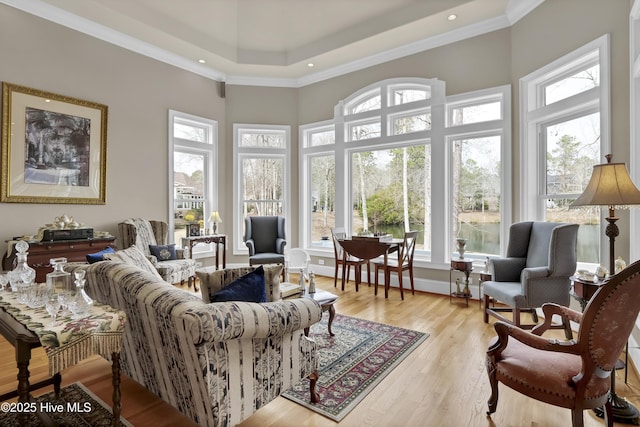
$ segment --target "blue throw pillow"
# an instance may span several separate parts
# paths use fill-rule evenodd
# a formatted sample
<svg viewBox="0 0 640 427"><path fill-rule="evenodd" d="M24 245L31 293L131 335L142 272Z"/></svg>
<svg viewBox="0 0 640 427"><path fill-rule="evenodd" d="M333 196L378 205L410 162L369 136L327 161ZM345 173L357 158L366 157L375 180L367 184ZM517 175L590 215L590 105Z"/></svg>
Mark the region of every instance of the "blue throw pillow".
<svg viewBox="0 0 640 427"><path fill-rule="evenodd" d="M264 271L263 267L260 266L253 271L235 280L211 296L211 302L240 301L262 303L267 301Z"/></svg>
<svg viewBox="0 0 640 427"><path fill-rule="evenodd" d="M111 247L106 247L105 249L99 252L90 254L87 254L86 257L87 262L91 264L103 260L103 255L106 254L113 253L116 251Z"/></svg>
<svg viewBox="0 0 640 427"><path fill-rule="evenodd" d="M169 245L149 245L150 253L156 257L158 261L175 260L177 259L177 255L174 243Z"/></svg>

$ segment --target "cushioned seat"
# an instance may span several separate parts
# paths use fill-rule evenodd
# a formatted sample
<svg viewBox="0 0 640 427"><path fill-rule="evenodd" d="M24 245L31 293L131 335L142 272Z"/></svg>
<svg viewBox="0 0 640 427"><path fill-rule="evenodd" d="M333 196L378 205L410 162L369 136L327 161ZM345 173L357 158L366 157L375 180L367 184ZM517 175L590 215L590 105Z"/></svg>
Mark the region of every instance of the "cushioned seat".
<svg viewBox="0 0 640 427"><path fill-rule="evenodd" d="M183 249L177 249L168 245L168 224L162 221L148 220L141 218L132 218L124 221L118 224L120 239L123 248L128 248L135 245L152 263L164 281L172 284L177 283L183 284L187 280L189 287L193 283L195 288L195 278L196 262L192 259L185 259ZM152 254L152 247L156 250L158 254L172 254L171 248L175 251L175 259L162 259L162 255L159 257Z"/></svg>

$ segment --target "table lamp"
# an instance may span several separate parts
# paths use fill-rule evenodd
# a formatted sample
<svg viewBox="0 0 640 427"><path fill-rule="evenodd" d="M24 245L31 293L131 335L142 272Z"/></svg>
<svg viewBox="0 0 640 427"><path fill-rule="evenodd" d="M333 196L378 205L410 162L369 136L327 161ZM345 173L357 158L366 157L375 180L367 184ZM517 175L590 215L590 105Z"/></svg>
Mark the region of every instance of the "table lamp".
<svg viewBox="0 0 640 427"><path fill-rule="evenodd" d="M584 191L569 207L590 206L607 206L609 210L609 216L605 218L608 223L605 233L609 238L609 273L613 275L615 271L615 261L614 246L615 238L620 234L616 222L619 218L615 216L614 210L634 205L640 204L640 191L636 188L629 175L625 163L611 163L612 154L606 155L607 163L594 166L591 178ZM615 373L611 374L611 391L608 399L611 404L614 421L628 423L638 419L639 411L625 399L618 396L615 391ZM595 408L595 412L600 417L604 417L604 408Z"/></svg>
<svg viewBox="0 0 640 427"><path fill-rule="evenodd" d="M213 211L210 216L210 220L212 223L213 234L216 234L217 230L217 224L222 221L218 211Z"/></svg>

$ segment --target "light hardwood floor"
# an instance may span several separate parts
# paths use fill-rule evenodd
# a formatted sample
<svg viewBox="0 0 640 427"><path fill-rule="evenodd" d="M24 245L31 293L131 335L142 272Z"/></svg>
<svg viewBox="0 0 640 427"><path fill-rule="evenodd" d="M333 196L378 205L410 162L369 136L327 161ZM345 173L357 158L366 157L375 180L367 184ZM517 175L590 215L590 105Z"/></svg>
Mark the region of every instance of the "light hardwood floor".
<svg viewBox="0 0 640 427"><path fill-rule="evenodd" d="M332 278L317 277L318 287L336 293L339 297L336 307L338 313L429 333L430 337L412 353L367 396L339 425L350 426L410 427L469 426L508 427L571 426L570 411L533 401L501 385L497 412L490 417L485 416L490 389L484 364L487 343L494 335L493 324L484 324L477 300L469 302L469 306L450 304L448 296L423 293L405 294L405 300L401 301L398 289L392 289L389 299L373 295L373 289L363 285L356 294L351 281L344 292L334 288ZM125 378L122 385L122 415L136 427L157 426L188 426L193 425L168 405L132 381ZM274 427L333 426L337 423L283 398L278 398L242 422L241 427ZM105 401L111 403L111 366L101 358L95 357L63 372L63 385L79 380ZM13 348L6 341L0 341L0 394L16 387L16 372ZM617 393L636 405L640 405L640 378L631 366L628 384L624 383L624 371L619 371L617 378ZM36 350L30 371L34 382L46 376L46 362L41 350ZM585 426L601 426L603 422L590 411L585 411ZM552 331L552 335L562 339L562 331Z"/></svg>

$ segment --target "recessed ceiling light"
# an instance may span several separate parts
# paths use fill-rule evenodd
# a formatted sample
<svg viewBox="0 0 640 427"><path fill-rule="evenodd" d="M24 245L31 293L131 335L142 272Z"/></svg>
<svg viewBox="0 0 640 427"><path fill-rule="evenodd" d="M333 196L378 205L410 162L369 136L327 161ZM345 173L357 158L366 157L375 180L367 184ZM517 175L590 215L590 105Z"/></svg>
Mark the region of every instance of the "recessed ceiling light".
<svg viewBox="0 0 640 427"><path fill-rule="evenodd" d="M307 66L310 67L310 68L315 66L315 64L313 63L308 63Z"/></svg>
<svg viewBox="0 0 640 427"><path fill-rule="evenodd" d="M456 19L457 17L457 15L455 14L451 14L446 18L451 21L452 21Z"/></svg>
<svg viewBox="0 0 640 427"><path fill-rule="evenodd" d="M199 59L198 62L202 64L206 63L207 62L203 59Z"/></svg>

